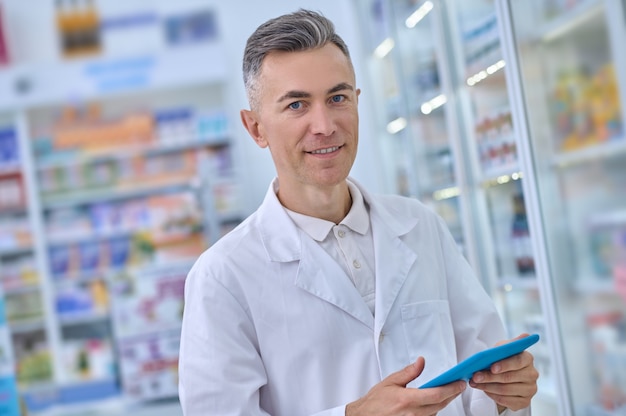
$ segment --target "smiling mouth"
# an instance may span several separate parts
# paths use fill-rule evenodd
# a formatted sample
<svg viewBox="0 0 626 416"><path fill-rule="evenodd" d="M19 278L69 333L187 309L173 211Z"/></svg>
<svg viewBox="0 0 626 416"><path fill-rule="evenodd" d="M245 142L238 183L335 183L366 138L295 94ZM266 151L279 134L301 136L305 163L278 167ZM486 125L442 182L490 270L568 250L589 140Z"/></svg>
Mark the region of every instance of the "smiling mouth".
<svg viewBox="0 0 626 416"><path fill-rule="evenodd" d="M335 147L324 148L326 149L321 149L309 152L306 153L315 154L325 154L334 152L340 149L341 146L333 146Z"/></svg>

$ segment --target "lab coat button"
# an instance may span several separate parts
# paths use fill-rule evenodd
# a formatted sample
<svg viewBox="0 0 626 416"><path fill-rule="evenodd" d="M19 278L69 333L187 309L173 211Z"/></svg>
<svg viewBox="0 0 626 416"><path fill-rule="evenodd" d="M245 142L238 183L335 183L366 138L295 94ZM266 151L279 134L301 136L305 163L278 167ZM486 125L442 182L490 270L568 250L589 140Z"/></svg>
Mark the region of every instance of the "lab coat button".
<svg viewBox="0 0 626 416"><path fill-rule="evenodd" d="M359 269L361 266L360 262L358 260L354 260L353 263L354 268Z"/></svg>
<svg viewBox="0 0 626 416"><path fill-rule="evenodd" d="M379 343L383 343L381 342L383 341L385 336L384 333L381 332L379 336Z"/></svg>

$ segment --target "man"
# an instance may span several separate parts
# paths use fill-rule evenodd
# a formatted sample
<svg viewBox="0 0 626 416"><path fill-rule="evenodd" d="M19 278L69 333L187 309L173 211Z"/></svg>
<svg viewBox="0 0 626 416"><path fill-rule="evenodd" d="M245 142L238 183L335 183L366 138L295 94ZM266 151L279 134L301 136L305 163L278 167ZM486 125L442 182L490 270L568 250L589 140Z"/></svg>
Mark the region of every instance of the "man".
<svg viewBox="0 0 626 416"><path fill-rule="evenodd" d="M337 416L466 415L527 414L538 376L531 353L525 352L495 364L491 370L476 374L470 384L461 381L430 389L415 388L470 355L491 346L505 335L495 308L460 253L441 219L413 198L371 195L349 176L358 149L358 95L354 71L346 45L334 31L333 24L318 13L302 10L264 22L249 38L244 55L243 74L251 109L240 111L243 124L258 146L269 149L278 173L258 210L201 256L187 278L180 356L180 399L185 416L210 415Z"/></svg>

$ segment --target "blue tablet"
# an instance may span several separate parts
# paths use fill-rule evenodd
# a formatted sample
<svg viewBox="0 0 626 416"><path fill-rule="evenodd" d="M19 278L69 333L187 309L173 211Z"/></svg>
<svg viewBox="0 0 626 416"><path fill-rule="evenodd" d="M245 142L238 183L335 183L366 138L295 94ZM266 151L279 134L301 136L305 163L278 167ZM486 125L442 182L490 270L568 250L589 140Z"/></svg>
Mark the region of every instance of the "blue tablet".
<svg viewBox="0 0 626 416"><path fill-rule="evenodd" d="M420 388L438 387L459 380L469 380L475 372L487 369L496 362L520 353L537 342L539 339L539 334L533 334L523 338L501 345L476 353L445 372L419 387Z"/></svg>

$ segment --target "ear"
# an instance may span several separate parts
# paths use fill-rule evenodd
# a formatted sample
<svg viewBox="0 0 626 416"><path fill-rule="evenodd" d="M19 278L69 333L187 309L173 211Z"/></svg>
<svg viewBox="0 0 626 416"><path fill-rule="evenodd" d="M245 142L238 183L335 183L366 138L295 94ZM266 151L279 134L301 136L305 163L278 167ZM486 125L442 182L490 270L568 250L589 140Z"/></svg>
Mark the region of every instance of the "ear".
<svg viewBox="0 0 626 416"><path fill-rule="evenodd" d="M240 113L242 123L250 135L259 147L264 148L268 146L267 142L261 134L259 127L258 116L254 111L250 110L241 110Z"/></svg>

